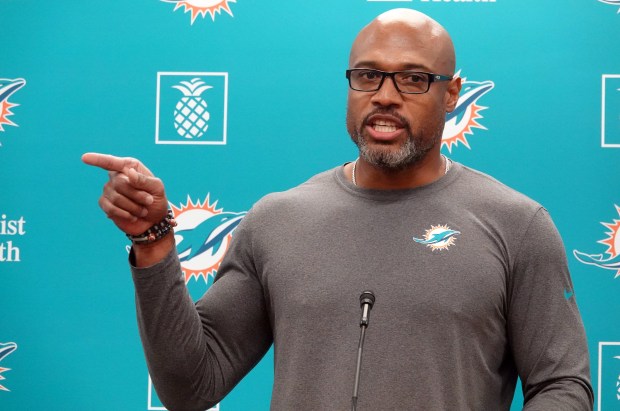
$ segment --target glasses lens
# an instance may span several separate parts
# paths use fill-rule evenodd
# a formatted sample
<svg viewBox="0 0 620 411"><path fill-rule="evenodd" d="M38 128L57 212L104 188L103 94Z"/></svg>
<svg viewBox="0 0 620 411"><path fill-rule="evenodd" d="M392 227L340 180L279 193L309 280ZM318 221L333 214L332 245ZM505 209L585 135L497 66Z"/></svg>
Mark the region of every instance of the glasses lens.
<svg viewBox="0 0 620 411"><path fill-rule="evenodd" d="M430 82L430 77L427 73L417 72L410 72L400 72L395 75L395 79L398 85L398 87L402 92L409 93L424 93L428 90Z"/></svg>
<svg viewBox="0 0 620 411"><path fill-rule="evenodd" d="M350 83L352 88L357 90L364 91L373 91L378 89L382 79L382 73L374 70L359 69L357 70L351 70L350 77Z"/></svg>

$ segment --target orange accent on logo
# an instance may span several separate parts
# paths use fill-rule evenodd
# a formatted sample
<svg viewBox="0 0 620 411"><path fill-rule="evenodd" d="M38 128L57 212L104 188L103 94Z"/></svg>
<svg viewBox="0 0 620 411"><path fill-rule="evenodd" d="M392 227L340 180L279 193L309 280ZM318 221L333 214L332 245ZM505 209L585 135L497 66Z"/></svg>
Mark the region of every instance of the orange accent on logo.
<svg viewBox="0 0 620 411"><path fill-rule="evenodd" d="M452 245L454 245L455 241L455 237L451 237L443 241L434 244L430 244L426 245L433 250L431 251L440 250L446 250ZM436 225L438 226L431 225L431 228L426 230L424 237L427 240L431 239L436 232L440 232L451 229L446 225Z"/></svg>
<svg viewBox="0 0 620 411"><path fill-rule="evenodd" d="M215 17L215 13L221 14L222 10L226 11L230 16L233 16L232 12L230 9L229 3L236 3L236 0L184 0L180 1L175 1L176 5L173 11L175 11L183 6L185 13L190 12L191 14L191 24L193 24L197 17L201 14L204 19L208 13L214 22ZM169 2L171 0L163 0Z"/></svg>
<svg viewBox="0 0 620 411"><path fill-rule="evenodd" d="M466 134L473 134L472 128L478 128L486 130L488 129L476 121L476 120L484 117L478 113L483 110L487 109L489 107L480 106L473 103L466 109L465 116L469 116L469 121L462 126L461 126L459 130L454 130L451 137L443 138L441 144L446 146L449 152L451 152L453 146L457 146L461 143L470 149Z"/></svg>
<svg viewBox="0 0 620 411"><path fill-rule="evenodd" d="M8 119L9 116L14 114L9 110L14 107L19 106L19 104L14 104L9 102L6 100L0 103L0 131L4 131L3 126L4 125L18 126L14 123Z"/></svg>
<svg viewBox="0 0 620 411"><path fill-rule="evenodd" d="M7 368L0 367L0 381L5 380L5 376L4 378L1 374L6 371L8 371L11 369ZM5 387L1 385L0 386L0 390L6 391L10 391Z"/></svg>
<svg viewBox="0 0 620 411"><path fill-rule="evenodd" d="M197 201L195 204L188 195L187 204L179 207L170 204L173 215L178 224L175 230L190 228L198 222L203 221L212 216L223 212L222 208L216 208L217 200L211 205L209 201L209 194L208 194L203 202ZM213 276L217 271L221 263L221 256L207 256L204 258L198 258L182 262L181 267L187 284L193 276L196 280L201 276L206 282L209 275ZM228 235L225 241L229 242L232 236Z"/></svg>
<svg viewBox="0 0 620 411"><path fill-rule="evenodd" d="M611 231L604 233L610 236L602 240L598 241L598 243L608 246L606 253L610 254L612 257L616 257L618 254L620 246L620 220L614 219L612 223L606 223L602 222L600 223ZM616 210L620 216L620 206L615 205Z"/></svg>

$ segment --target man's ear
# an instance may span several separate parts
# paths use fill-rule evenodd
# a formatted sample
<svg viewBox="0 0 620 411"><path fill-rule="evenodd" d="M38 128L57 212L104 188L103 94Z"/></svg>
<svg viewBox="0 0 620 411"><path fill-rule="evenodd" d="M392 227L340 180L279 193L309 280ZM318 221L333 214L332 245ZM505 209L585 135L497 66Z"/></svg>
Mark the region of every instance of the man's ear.
<svg viewBox="0 0 620 411"><path fill-rule="evenodd" d="M446 102L445 100L446 108L446 112L452 112L455 108L458 101L460 91L462 86L460 77L456 77L451 80L449 85L446 91Z"/></svg>

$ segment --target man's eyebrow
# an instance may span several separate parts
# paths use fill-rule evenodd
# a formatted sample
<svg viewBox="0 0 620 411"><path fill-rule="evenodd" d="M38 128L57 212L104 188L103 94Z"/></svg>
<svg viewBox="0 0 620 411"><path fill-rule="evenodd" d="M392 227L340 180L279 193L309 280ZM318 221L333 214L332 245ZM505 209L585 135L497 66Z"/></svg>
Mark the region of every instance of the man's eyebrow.
<svg viewBox="0 0 620 411"><path fill-rule="evenodd" d="M420 71L431 72L430 68L418 63L408 63L399 67L398 71ZM351 67L354 68L365 68L381 70L380 64L374 61L360 61Z"/></svg>

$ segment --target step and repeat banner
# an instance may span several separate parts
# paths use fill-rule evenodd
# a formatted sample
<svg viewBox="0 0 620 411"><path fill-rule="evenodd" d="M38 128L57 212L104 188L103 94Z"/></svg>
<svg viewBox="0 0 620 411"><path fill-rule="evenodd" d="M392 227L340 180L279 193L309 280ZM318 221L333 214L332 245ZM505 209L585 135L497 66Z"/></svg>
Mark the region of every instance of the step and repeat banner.
<svg viewBox="0 0 620 411"><path fill-rule="evenodd" d="M453 36L463 88L457 110L447 119L441 150L452 159L489 174L538 201L549 210L564 240L577 298L588 334L596 410L620 410L620 149L620 0L463 0L339 1L160 0L53 1L1 0L0 13L0 410L163 410L148 375L136 327L133 287L127 264L128 242L98 208L97 201L107 174L81 164L81 154L93 151L140 158L166 185L169 202L181 229L205 228L201 238L218 228L214 215L243 216L261 196L297 185L316 173L356 158L356 150L345 130L348 52L357 31L381 12L396 7L416 8L441 22ZM272 352L214 409L223 411L268 410L273 375ZM186 256L181 265L191 295L196 299L210 286L232 234L227 232L216 251ZM522 400L518 392L512 409L521 409Z"/></svg>

